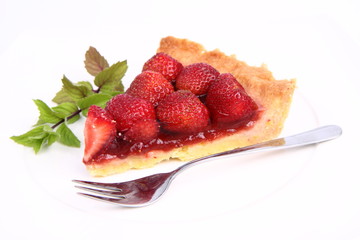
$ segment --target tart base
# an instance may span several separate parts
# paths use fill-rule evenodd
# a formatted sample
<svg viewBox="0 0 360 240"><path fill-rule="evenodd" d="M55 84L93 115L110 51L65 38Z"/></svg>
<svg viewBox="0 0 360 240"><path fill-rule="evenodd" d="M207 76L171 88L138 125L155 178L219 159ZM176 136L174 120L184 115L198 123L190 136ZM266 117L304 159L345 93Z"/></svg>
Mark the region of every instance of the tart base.
<svg viewBox="0 0 360 240"><path fill-rule="evenodd" d="M243 86L248 94L260 105L263 111L260 116L251 127L243 129L231 135L221 137L211 141L206 141L173 149L168 151L158 150L154 150L143 154L131 155L122 159L112 156L105 161L100 163L93 161L86 162L87 169L92 176L106 176L126 171L130 169L148 168L164 160L175 159L183 161L190 161L197 158L212 154L269 140L278 136L283 128L284 123L287 118L296 84L296 79L286 80L275 80L272 74L264 65L260 67L249 66L244 62L237 60L235 56L227 56L219 50L206 51L202 45L185 39L180 39L173 37L166 37L161 40L160 45L157 52L164 52L168 54L179 61L185 66L193 63L202 62L210 64L221 73L230 73L234 75Z"/></svg>

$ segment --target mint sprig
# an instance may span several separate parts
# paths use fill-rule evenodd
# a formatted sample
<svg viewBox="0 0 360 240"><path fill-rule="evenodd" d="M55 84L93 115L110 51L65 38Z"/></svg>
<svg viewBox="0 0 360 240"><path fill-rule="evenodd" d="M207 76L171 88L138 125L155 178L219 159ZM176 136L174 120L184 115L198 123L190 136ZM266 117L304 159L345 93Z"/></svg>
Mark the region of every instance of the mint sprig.
<svg viewBox="0 0 360 240"><path fill-rule="evenodd" d="M42 149L51 145L56 142L72 147L80 147L80 141L71 130L68 125L73 123L80 119L82 113L86 118L89 106L94 105L104 107L109 100L114 96L124 92L124 87L122 83L122 79L127 71L127 64L126 60L117 62L110 66L107 61L94 47L90 47L85 56L85 67L89 74L95 77L92 83L88 81L81 81L74 83L64 75L62 79L62 87L52 100L57 105L53 107L49 107L46 103L39 99L33 100L39 111L39 117L37 122L31 130L21 135L11 137L15 142L34 149L36 154ZM93 83L97 87L93 88Z"/></svg>

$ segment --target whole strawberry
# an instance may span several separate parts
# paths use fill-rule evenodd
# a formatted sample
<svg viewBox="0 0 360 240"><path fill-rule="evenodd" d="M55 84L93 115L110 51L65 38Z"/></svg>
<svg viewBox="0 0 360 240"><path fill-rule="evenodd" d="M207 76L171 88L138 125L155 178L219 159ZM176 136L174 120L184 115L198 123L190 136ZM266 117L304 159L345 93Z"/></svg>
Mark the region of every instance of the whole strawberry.
<svg viewBox="0 0 360 240"><path fill-rule="evenodd" d="M113 97L107 104L105 110L111 114L116 122L116 126L118 131L123 132L127 131L132 127L134 123L140 120L149 119L155 119L155 111L153 105L149 101L136 97L130 95L125 93L126 94L120 94Z"/></svg>
<svg viewBox="0 0 360 240"><path fill-rule="evenodd" d="M157 72L151 71L144 71L135 77L133 81L126 92L128 94L133 96L142 98L151 102L155 106L157 106L159 101L160 101L166 96L174 91L173 85L161 74Z"/></svg>
<svg viewBox="0 0 360 240"><path fill-rule="evenodd" d="M199 132L205 130L209 123L209 112L205 106L194 94L189 91L180 90L171 94L164 98L164 100L160 102L156 110L156 112L158 119L162 125L162 128L167 131L177 133L190 133Z"/></svg>
<svg viewBox="0 0 360 240"><path fill-rule="evenodd" d="M143 119L145 120L140 120L136 121L124 135L124 139L129 141L132 142L132 141L139 142L147 142L157 137L160 127L159 123L154 119Z"/></svg>
<svg viewBox="0 0 360 240"><path fill-rule="evenodd" d="M223 73L218 76L216 86L215 84L213 88L212 86L212 91L216 90L224 92L232 89L240 89L244 91L246 90L243 87L231 73Z"/></svg>
<svg viewBox="0 0 360 240"><path fill-rule="evenodd" d="M188 90L197 95L201 95L206 94L209 87L212 82L219 76L219 72L214 68L210 65L205 63L197 63L186 66L176 79L176 89Z"/></svg>
<svg viewBox="0 0 360 240"><path fill-rule="evenodd" d="M149 71L147 70L158 72L162 74L169 82L173 81L183 69L183 65L175 59L168 55L160 52L155 55L146 62L143 67L143 71Z"/></svg>
<svg viewBox="0 0 360 240"><path fill-rule="evenodd" d="M232 75L226 74L228 75L220 75L219 78L210 85L206 98L206 105L209 109L212 121L216 124L222 125L223 124L243 124L243 122L249 120L255 113L258 108L257 104L254 101L245 91L244 89Z"/></svg>

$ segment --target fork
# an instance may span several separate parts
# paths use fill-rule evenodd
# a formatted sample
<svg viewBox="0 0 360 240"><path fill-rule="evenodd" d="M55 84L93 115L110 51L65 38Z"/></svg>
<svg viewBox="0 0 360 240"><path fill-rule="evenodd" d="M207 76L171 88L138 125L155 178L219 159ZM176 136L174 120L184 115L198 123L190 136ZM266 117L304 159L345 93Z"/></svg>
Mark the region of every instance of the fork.
<svg viewBox="0 0 360 240"><path fill-rule="evenodd" d="M115 183L105 183L77 180L72 181L83 186L76 186L79 190L95 193L91 194L79 192L80 195L94 199L116 204L125 207L142 207L152 204L160 198L168 188L173 179L182 171L196 164L228 155L250 153L272 150L285 149L318 143L334 139L340 136L342 132L341 128L335 125L328 125L291 136L272 140L228 151L218 153L196 159L185 164L170 172L156 174L125 182Z"/></svg>

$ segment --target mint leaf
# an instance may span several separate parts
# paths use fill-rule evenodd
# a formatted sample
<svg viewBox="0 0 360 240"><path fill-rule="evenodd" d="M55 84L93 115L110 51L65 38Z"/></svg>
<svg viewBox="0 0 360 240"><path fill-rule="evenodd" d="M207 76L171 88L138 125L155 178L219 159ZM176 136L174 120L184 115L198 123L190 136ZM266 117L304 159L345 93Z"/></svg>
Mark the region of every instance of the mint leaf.
<svg viewBox="0 0 360 240"><path fill-rule="evenodd" d="M78 120L81 117L78 115L76 115L69 119L67 118L79 110L76 104L71 102L65 102L60 104L59 105L52 108L52 109L57 117L58 116L60 118L65 119L68 124L72 123Z"/></svg>
<svg viewBox="0 0 360 240"><path fill-rule="evenodd" d="M99 87L100 91L100 92L104 89L108 90L124 92L124 87L121 81L121 80L124 76L127 70L127 62L126 60L124 61L115 63L110 67L104 70L97 75L94 80L95 85Z"/></svg>
<svg viewBox="0 0 360 240"><path fill-rule="evenodd" d="M66 102L75 102L68 94L64 88L63 88L58 92L57 92L55 97L51 100L54 102L58 104L60 104Z"/></svg>
<svg viewBox="0 0 360 240"><path fill-rule="evenodd" d="M40 149L41 149L46 146L49 146L55 142L57 138L57 134L52 130L50 126L46 125L41 125L29 131L24 134L17 136L12 136L11 139L15 141L15 142L26 146L31 147L34 149L35 153L38 153Z"/></svg>
<svg viewBox="0 0 360 240"><path fill-rule="evenodd" d="M101 94L105 94L106 95L112 96L112 97L117 95L120 94L125 93L122 91L115 91L111 89L103 88L105 89L101 89Z"/></svg>
<svg viewBox="0 0 360 240"><path fill-rule="evenodd" d="M65 75L62 80L64 90L72 99L76 101L91 94L92 94L92 89L87 85L83 84L83 82L79 84L73 84Z"/></svg>
<svg viewBox="0 0 360 240"><path fill-rule="evenodd" d="M93 92L93 87L91 83L87 81L80 81L75 84L75 85L80 88L82 89L82 90L85 94L87 96L95 94L94 90Z"/></svg>
<svg viewBox="0 0 360 240"><path fill-rule="evenodd" d="M53 99L54 103L60 104L66 102L75 102L80 99L87 96L94 94L92 87L92 85L88 82L82 81L75 84L73 83L64 75L61 81L62 81L63 85L62 88L56 95Z"/></svg>
<svg viewBox="0 0 360 240"><path fill-rule="evenodd" d="M74 147L80 147L80 141L68 127L65 123L63 123L57 128L56 132L58 136L57 141L67 146Z"/></svg>
<svg viewBox="0 0 360 240"><path fill-rule="evenodd" d="M20 144L33 148L36 153L43 148L52 144L57 141L68 146L79 147L81 143L67 125L77 121L80 117L80 112L86 117L89 107L94 104L101 107L105 107L107 102L114 96L124 92L124 87L121 81L127 70L127 61L118 62L109 67L109 65L105 58L94 48L90 47L85 56L85 65L86 69L91 75L95 76L94 83L98 88L94 90L92 84L87 81L80 81L75 84L64 75L62 79L62 86L61 90L57 92L55 96L52 100L59 105L54 107L50 107L42 101L37 99L34 101L39 111L39 120L32 130L18 136L12 136L11 139Z"/></svg>
<svg viewBox="0 0 360 240"><path fill-rule="evenodd" d="M50 123L56 123L62 120L62 119L55 114L55 112L42 101L40 100L33 100L34 102L37 106L40 113L39 120L37 124Z"/></svg>
<svg viewBox="0 0 360 240"><path fill-rule="evenodd" d="M85 59L84 64L85 62L85 67L89 74L95 76L99 73L105 69L109 67L109 65L106 59L102 56L100 54L95 48L90 46L89 50L87 51L85 55Z"/></svg>
<svg viewBox="0 0 360 240"><path fill-rule="evenodd" d="M92 105L96 105L101 107L105 107L106 103L112 98L112 95L109 95L100 93L82 99L77 102L78 105L80 109L84 109L82 111L82 115L87 116L88 108Z"/></svg>

